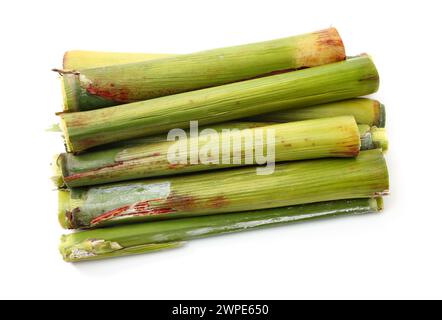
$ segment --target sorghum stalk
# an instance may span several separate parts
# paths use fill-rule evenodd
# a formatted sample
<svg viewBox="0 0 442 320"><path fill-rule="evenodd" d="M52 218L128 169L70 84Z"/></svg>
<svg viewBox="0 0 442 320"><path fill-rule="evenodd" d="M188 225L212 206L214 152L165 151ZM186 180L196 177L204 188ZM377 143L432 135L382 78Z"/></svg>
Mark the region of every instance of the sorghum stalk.
<svg viewBox="0 0 442 320"><path fill-rule="evenodd" d="M68 190L59 190L59 220L65 228L88 228L155 220L253 210L333 200L379 196L388 191L388 172L382 152L377 150L362 151L357 158L342 158L310 160L276 164L274 173L269 175L257 175L256 167L249 167L158 179L141 180Z"/></svg>
<svg viewBox="0 0 442 320"><path fill-rule="evenodd" d="M348 60L317 67L205 89L124 105L89 111L61 114L61 124L64 134L68 152L80 152L93 147L109 143L166 132L174 128L188 129L190 121L198 119L200 125L212 124L290 108L297 108L351 98L372 93L378 90L379 77L375 66L369 56L363 55Z"/></svg>
<svg viewBox="0 0 442 320"><path fill-rule="evenodd" d="M375 212L379 212L383 209L382 198L373 199L369 198L359 199L339 200L286 207L217 215L188 218L118 226L110 228L83 231L62 236L60 247L60 251L64 259L69 262L74 262L103 259L150 252L170 248L181 246L185 241L217 235L286 224L330 217L357 215Z"/></svg>
<svg viewBox="0 0 442 320"><path fill-rule="evenodd" d="M246 162L246 155L257 155L257 147L262 151L262 156L267 156L271 151L276 162L332 157L353 157L359 154L361 142L358 127L352 115L339 117L309 120L266 126L255 129L234 130L226 124L226 133L221 131L215 136L198 136L183 140L162 142L120 147L107 150L98 151L76 156L72 154L61 154L56 162L59 168L58 172L63 176L64 183L69 187L75 187L100 184L127 180L211 170L263 163L256 163L256 158L252 159L253 163ZM203 150L211 147L214 154L210 154L210 164L205 161L191 162L190 146L196 145L197 157ZM178 159L185 159L185 163L177 164L171 164L168 157L172 149ZM237 140L243 149L236 158L240 161L234 161L236 156L232 151L232 147ZM250 144L245 141L250 137L256 142ZM223 151L225 145L230 146L226 155ZM262 138L262 144L257 140ZM271 140L270 134L275 137Z"/></svg>
<svg viewBox="0 0 442 320"><path fill-rule="evenodd" d="M151 59L135 63L121 64L81 70L74 72L70 70L64 73L62 71L65 95L65 110L72 111L81 111L145 100L240 81L274 73L321 65L344 60L346 56L344 46L336 29L331 28L322 31L291 37L269 41L181 55L160 59Z"/></svg>
<svg viewBox="0 0 442 320"><path fill-rule="evenodd" d="M357 98L353 99L345 100L330 103L302 108L291 109L254 116L246 120L262 122L268 121L275 122L285 122L296 121L319 118L346 115L353 115L355 118L358 124L364 124L381 128L385 127L386 117L385 106L376 100L365 98Z"/></svg>

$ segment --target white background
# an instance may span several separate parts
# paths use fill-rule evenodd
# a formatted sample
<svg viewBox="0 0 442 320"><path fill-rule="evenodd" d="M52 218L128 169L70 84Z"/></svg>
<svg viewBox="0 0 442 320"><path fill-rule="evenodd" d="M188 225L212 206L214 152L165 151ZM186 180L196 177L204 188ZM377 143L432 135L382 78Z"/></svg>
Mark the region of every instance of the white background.
<svg viewBox="0 0 442 320"><path fill-rule="evenodd" d="M440 1L189 1L0 1L1 156L0 263L0 298L124 298L177 299L248 298L252 299L337 298L442 298L442 274L441 145L442 107L441 103L442 79L441 15ZM63 231L58 225L56 193L48 179L52 154L63 149L58 134L45 133L45 129L57 120L54 113L62 108L58 76L49 70L53 67L60 67L64 50L77 49L120 51L181 53L283 37L330 27L336 26L343 37L349 56L368 51L373 57L381 75L381 90L374 96L386 103L391 147L388 156L391 178L391 195L386 201L384 214L322 221L190 242L185 248L155 254L73 265L63 262L57 251L59 237Z"/></svg>

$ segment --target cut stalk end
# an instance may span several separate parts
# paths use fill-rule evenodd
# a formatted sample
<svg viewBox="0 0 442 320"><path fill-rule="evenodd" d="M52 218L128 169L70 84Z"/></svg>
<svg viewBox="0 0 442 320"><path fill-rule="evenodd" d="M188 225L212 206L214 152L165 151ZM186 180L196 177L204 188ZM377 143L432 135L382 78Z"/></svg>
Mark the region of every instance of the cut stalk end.
<svg viewBox="0 0 442 320"><path fill-rule="evenodd" d="M63 117L62 115L60 118L60 124L59 126L62 132L65 145L66 151L70 153L75 151L74 150L73 145L71 141L69 133L66 122Z"/></svg>
<svg viewBox="0 0 442 320"><path fill-rule="evenodd" d="M65 112L72 112L79 111L79 89L80 91L79 79L80 75L75 72L60 72L61 78L62 89L63 99L63 108Z"/></svg>
<svg viewBox="0 0 442 320"><path fill-rule="evenodd" d="M367 125L359 125L359 131L361 139L361 150L381 149L384 152L388 151L388 139L385 128L371 127Z"/></svg>
<svg viewBox="0 0 442 320"><path fill-rule="evenodd" d="M384 152L388 151L389 143L388 144L388 139L385 128L380 128L375 127L371 128L371 133L374 147L382 149Z"/></svg>
<svg viewBox="0 0 442 320"><path fill-rule="evenodd" d="M386 109L384 104L380 104L379 109L379 120L378 127L381 128L385 128L386 124Z"/></svg>
<svg viewBox="0 0 442 320"><path fill-rule="evenodd" d="M53 174L52 175L51 179L56 187L61 189L64 185L63 174L61 164L61 160L62 154L58 154L53 157L52 165L51 163L51 165Z"/></svg>
<svg viewBox="0 0 442 320"><path fill-rule="evenodd" d="M384 209L384 202L382 197L376 197L378 198L373 198L369 200L369 204L371 209L372 209L372 212L379 213L383 211Z"/></svg>
<svg viewBox="0 0 442 320"><path fill-rule="evenodd" d="M108 258L110 258L147 253L168 249L174 249L183 246L186 242L175 242L153 243L145 244L136 246L132 246L124 248L117 242L94 239L89 239L77 244L71 243L69 236L62 236L61 240L61 244L59 248L61 255L66 262L73 262L90 261Z"/></svg>
<svg viewBox="0 0 442 320"><path fill-rule="evenodd" d="M59 206L58 215L58 219L60 224L62 228L67 229L68 229L72 228L71 219L70 220L68 216L71 214L70 197L70 191L66 189L62 190L59 190L58 193Z"/></svg>

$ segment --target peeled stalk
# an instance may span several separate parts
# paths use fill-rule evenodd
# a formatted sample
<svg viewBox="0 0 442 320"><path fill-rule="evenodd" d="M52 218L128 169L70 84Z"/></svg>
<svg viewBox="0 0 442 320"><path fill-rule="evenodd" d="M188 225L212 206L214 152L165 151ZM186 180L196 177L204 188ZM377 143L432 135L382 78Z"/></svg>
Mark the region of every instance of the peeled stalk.
<svg viewBox="0 0 442 320"><path fill-rule="evenodd" d="M361 139L361 150L380 149L385 152L388 151L388 147L389 145L387 136L385 128L372 127L365 125L358 125Z"/></svg>
<svg viewBox="0 0 442 320"><path fill-rule="evenodd" d="M92 185L143 178L219 169L255 164L266 164L256 162L256 157L251 158L252 162L246 160L247 155L255 155L262 150L262 155L267 158L270 153L275 157L270 160L278 162L331 157L353 157L359 154L361 142L358 127L353 117L349 116L308 120L241 130L231 130L227 127L225 132L215 132L215 136L197 136L181 140L122 147L89 153L77 156L70 154L64 154L59 157L57 162L65 184L69 187L74 187ZM201 157L192 163L192 156L189 151L191 146L196 146L196 157L202 153L204 149L211 148L214 154L202 155L206 158L210 158L210 162L202 161ZM232 149L236 139L240 139L241 152L236 156L239 161L235 161L235 155ZM172 150L178 159L184 159L185 163L170 163L168 156ZM246 143L248 137L256 141L250 144ZM223 148L226 144L230 148L223 154Z"/></svg>
<svg viewBox="0 0 442 320"><path fill-rule="evenodd" d="M134 63L140 62L148 60L169 57L173 56L173 54L145 53L131 53L109 52L91 51L74 50L65 52L63 59L63 70L79 70L93 68L103 67L112 65Z"/></svg>
<svg viewBox="0 0 442 320"><path fill-rule="evenodd" d="M185 241L229 233L238 232L298 222L341 216L349 216L381 212L383 208L382 198L367 198L361 199L338 200L286 207L200 217L170 220L119 226L108 228L83 231L62 236L60 247L60 252L66 262L76 262L102 259L157 251L162 249L175 248L183 245Z"/></svg>
<svg viewBox="0 0 442 320"><path fill-rule="evenodd" d="M385 106L376 100L365 98L355 98L341 101L302 108L291 109L254 116L246 120L261 122L269 121L274 122L288 122L327 117L350 115L354 116L358 124L364 124L381 128L385 128L386 117Z"/></svg>
<svg viewBox="0 0 442 320"><path fill-rule="evenodd" d="M276 73L321 65L344 60L346 56L344 46L336 29L331 28L322 31L269 41L181 55L160 59L151 59L134 63L113 65L89 69L59 71L63 76L63 80L65 96L65 111L82 111L139 101L240 81Z"/></svg>
<svg viewBox="0 0 442 320"><path fill-rule="evenodd" d="M89 111L61 114L61 124L64 134L68 152L80 152L93 147L118 141L161 133L176 128L189 128L189 122L198 119L200 126L227 121L289 108L297 108L351 98L372 93L378 90L379 76L370 56L363 55L345 61L297 71L205 89L124 105Z"/></svg>
<svg viewBox="0 0 442 320"><path fill-rule="evenodd" d="M158 179L139 180L91 187L59 191L59 220L63 227L72 229L108 226L123 223L130 223L233 212L262 209L333 200L381 196L388 191L388 172L382 152L378 149L361 152L357 158L342 158L311 160L277 164L274 173L270 175L257 175L256 167L249 167Z"/></svg>

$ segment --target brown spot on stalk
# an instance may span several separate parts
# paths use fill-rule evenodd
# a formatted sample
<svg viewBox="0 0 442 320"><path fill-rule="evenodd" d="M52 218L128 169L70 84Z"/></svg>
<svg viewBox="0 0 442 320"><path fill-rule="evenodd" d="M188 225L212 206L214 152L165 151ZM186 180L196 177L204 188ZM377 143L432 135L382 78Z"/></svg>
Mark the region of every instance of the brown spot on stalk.
<svg viewBox="0 0 442 320"><path fill-rule="evenodd" d="M102 140L101 142L100 138L97 138L89 137L91 138L86 138L79 140L77 144L74 148L75 149L79 150L74 152L75 155L83 153L85 150L98 145L102 144ZM75 124L75 126L81 126L81 124Z"/></svg>
<svg viewBox="0 0 442 320"><path fill-rule="evenodd" d="M359 146L355 146L351 145L353 146L348 146L348 149L344 151L338 151L340 152L332 151L331 154L335 156L336 156L355 157L359 155L360 151L360 150Z"/></svg>
<svg viewBox="0 0 442 320"><path fill-rule="evenodd" d="M73 229L78 227L76 224L75 220L75 216L79 213L80 213L80 209L79 208L75 208L71 211L66 211L65 217L66 215L67 228L69 229Z"/></svg>
<svg viewBox="0 0 442 320"><path fill-rule="evenodd" d="M379 75L377 74L373 74L375 75L368 75L358 80L361 82L366 81L378 81L379 79Z"/></svg>
<svg viewBox="0 0 442 320"><path fill-rule="evenodd" d="M215 208L219 208L223 207L227 205L229 201L225 198L227 197L220 195L222 196L217 196L213 198L210 199L209 202L210 207Z"/></svg>
<svg viewBox="0 0 442 320"><path fill-rule="evenodd" d="M381 105L379 101L375 100L373 100L373 104L374 120L374 125L378 125L380 121L381 115Z"/></svg>
<svg viewBox="0 0 442 320"><path fill-rule="evenodd" d="M168 166L169 169L178 169L183 168L187 166L187 164L178 164L170 163Z"/></svg>
<svg viewBox="0 0 442 320"><path fill-rule="evenodd" d="M196 199L192 196L178 195L174 193L173 193L167 198L166 203L167 201L167 206L175 209L184 210L191 210L195 208L196 204L195 205Z"/></svg>

